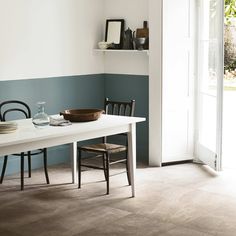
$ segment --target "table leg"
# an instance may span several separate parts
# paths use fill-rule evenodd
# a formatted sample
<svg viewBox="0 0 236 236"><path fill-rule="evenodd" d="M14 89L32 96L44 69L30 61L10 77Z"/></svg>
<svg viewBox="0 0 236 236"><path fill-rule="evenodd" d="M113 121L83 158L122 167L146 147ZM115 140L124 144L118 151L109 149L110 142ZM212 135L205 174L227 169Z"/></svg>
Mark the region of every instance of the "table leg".
<svg viewBox="0 0 236 236"><path fill-rule="evenodd" d="M71 161L72 177L72 183L77 183L77 178L78 180L77 176L78 172L77 174L77 142L73 142L71 145Z"/></svg>
<svg viewBox="0 0 236 236"><path fill-rule="evenodd" d="M136 163L136 125L135 123L130 125L130 131L128 134L128 162L130 174L131 185L132 191L132 197L135 197L135 181Z"/></svg>

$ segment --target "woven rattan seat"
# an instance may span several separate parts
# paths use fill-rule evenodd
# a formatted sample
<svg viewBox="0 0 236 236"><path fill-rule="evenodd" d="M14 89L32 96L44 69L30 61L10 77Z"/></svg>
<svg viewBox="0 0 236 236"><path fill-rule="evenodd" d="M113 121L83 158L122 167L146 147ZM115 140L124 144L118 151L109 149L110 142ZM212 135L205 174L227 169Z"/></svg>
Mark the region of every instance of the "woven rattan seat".
<svg viewBox="0 0 236 236"><path fill-rule="evenodd" d="M97 152L95 153L99 152L104 153L108 152L110 154L126 151L127 149L127 147L123 145L120 145L108 143L102 143L98 144L95 144L81 147L81 150L85 150L89 152Z"/></svg>

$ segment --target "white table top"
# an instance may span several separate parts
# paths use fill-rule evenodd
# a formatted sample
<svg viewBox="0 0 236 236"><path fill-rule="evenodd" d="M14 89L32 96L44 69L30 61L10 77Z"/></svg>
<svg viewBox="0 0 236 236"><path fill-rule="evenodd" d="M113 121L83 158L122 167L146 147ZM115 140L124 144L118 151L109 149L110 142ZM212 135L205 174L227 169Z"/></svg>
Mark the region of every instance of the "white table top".
<svg viewBox="0 0 236 236"><path fill-rule="evenodd" d="M132 117L109 115L102 115L98 120L90 122L73 123L69 126L60 127L56 126L51 126L40 129L33 126L31 119L17 120L18 128L16 132L8 134L0 134L0 156L1 154L1 148L8 146L34 142L47 139L50 140L54 138L65 137L69 135L70 137L72 136L76 137L72 141L80 140L77 141L85 140L87 136L81 139L78 137L83 134L89 134L90 132L94 134L100 130L120 128L129 124L145 121L145 118ZM68 143L65 140L64 143ZM51 144L47 147L52 146ZM99 138L99 134L97 135ZM60 143L57 144L60 145Z"/></svg>

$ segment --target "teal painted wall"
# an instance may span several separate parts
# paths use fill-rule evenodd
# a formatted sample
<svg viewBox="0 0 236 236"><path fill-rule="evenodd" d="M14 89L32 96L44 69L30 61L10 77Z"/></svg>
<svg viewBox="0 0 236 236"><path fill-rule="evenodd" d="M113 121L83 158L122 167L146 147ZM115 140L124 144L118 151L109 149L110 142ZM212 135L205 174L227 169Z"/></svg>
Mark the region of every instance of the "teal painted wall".
<svg viewBox="0 0 236 236"><path fill-rule="evenodd" d="M49 78L37 79L33 79L9 81L0 81L0 101L7 100L18 99L26 102L30 107L34 115L37 111L37 107L36 105L37 101L45 101L46 105L45 109L47 114L55 114L65 109L72 108L90 108L94 107L96 108L103 107L105 90L104 83L104 75L101 74L97 75L74 76L66 77ZM69 145L62 145L64 146L49 148L48 151L48 161L49 165L61 163L69 161ZM9 174L19 172L19 158L12 156L9 161L6 174ZM38 168L42 166L42 158L36 156L32 158L32 168ZM3 158L0 158L0 171L2 164ZM26 167L27 169L27 162Z"/></svg>
<svg viewBox="0 0 236 236"><path fill-rule="evenodd" d="M55 114L65 109L72 108L103 108L104 97L108 97L115 100L128 100L135 99L136 101L135 116L146 117L147 121L137 125L137 161L148 162L148 76L130 75L101 74L97 75L90 75L50 78L7 81L0 81L0 101L7 100L18 99L26 102L30 106L33 115L37 112L36 101L45 101L46 105L45 109L48 114ZM48 161L49 165L67 162L69 161L69 145L62 145L62 146L50 148L48 150ZM7 174L19 172L19 158L12 156L7 167ZM32 158L32 168L38 168L42 166L42 159L37 156ZM0 158L0 171L2 164L3 158Z"/></svg>
<svg viewBox="0 0 236 236"><path fill-rule="evenodd" d="M148 98L148 76L134 75L109 74L108 74L105 74L105 95L111 99L116 100L121 100L125 101L134 99L136 102L135 112L135 116L142 117L146 117L147 121L137 124L137 160L143 162L148 163L148 109L149 105Z"/></svg>
<svg viewBox="0 0 236 236"><path fill-rule="evenodd" d="M32 79L23 80L7 81L0 81L0 100L19 99L27 102L31 109L33 114L38 110L36 105L37 101L42 101L42 100L46 102L46 112L49 114L54 114L65 109L71 108L100 106L103 104L104 94L104 75L101 74L97 75L86 75L80 76L60 77L54 78Z"/></svg>

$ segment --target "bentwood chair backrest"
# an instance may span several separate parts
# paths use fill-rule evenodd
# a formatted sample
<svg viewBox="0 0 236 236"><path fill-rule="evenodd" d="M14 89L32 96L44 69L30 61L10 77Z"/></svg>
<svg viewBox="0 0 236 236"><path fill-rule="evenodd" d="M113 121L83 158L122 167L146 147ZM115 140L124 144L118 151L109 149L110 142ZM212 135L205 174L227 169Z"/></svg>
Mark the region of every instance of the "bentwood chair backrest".
<svg viewBox="0 0 236 236"><path fill-rule="evenodd" d="M0 119L1 121L5 121L14 119L25 118L31 118L31 112L29 106L24 102L16 100L9 100L0 103ZM22 116L23 114L23 117L19 115L21 113Z"/></svg>

